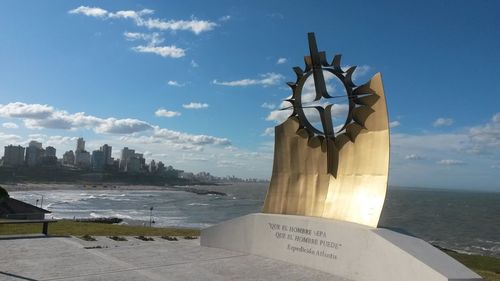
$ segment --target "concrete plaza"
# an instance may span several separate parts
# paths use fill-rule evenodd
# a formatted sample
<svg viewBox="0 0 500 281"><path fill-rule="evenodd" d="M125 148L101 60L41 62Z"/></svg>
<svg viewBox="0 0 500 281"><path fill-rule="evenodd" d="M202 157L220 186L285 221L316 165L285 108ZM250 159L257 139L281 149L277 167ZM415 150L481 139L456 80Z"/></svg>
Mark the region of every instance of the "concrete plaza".
<svg viewBox="0 0 500 281"><path fill-rule="evenodd" d="M84 241L75 237L28 237L10 238L2 237L0 241L0 280L12 281L31 280L118 280L122 281L133 280L245 280L335 280L343 281L347 280L323 272L263 257L213 248L201 247L198 239L188 240L181 238L177 241L168 241L154 236L155 241L144 241L131 237L126 237L128 241L115 241L105 237L96 237L97 241Z"/></svg>

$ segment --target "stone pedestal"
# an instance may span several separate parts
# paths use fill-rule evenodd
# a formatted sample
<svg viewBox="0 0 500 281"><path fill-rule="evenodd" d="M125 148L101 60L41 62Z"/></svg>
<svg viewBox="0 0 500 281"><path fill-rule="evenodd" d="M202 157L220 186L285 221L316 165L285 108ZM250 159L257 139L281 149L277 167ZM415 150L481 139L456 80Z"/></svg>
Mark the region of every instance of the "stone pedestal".
<svg viewBox="0 0 500 281"><path fill-rule="evenodd" d="M265 214L260 213L248 215L224 222L218 225L202 230L201 239L201 246L213 247L253 254L280 260L316 269L356 281L404 281L423 280L427 281L450 280L483 280L479 276L455 260L426 242L420 239L400 234L386 229L374 228L352 223L321 218L287 215Z"/></svg>

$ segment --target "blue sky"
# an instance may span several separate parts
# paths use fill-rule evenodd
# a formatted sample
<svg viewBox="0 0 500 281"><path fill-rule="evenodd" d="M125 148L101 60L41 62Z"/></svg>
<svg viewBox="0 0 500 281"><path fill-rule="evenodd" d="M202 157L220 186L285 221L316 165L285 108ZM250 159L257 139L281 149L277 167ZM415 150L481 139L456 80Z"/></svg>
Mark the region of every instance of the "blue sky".
<svg viewBox="0 0 500 281"><path fill-rule="evenodd" d="M342 53L342 66L357 65L356 82L361 84L377 72L382 72L391 122L391 185L500 190L500 84L500 21L496 14L500 7L496 1L420 1L413 3L396 1L184 1L1 1L0 7L0 145L28 143L31 138L56 147L59 155L75 147L77 137L85 137L90 151L105 143L112 144L115 158L124 145L145 153L147 158L159 160L178 168L196 172L204 170L219 175L268 178L272 172L273 144L272 127L283 120L283 113L273 113L291 93L284 83L296 79L291 67L303 65L303 56L308 53L307 32L315 31L320 50L326 51L329 61L334 54Z"/></svg>

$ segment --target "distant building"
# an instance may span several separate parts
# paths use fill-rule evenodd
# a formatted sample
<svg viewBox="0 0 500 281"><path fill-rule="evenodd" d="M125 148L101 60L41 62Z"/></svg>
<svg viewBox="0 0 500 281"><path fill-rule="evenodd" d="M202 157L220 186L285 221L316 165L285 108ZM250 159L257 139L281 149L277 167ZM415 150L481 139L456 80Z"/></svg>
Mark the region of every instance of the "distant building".
<svg viewBox="0 0 500 281"><path fill-rule="evenodd" d="M42 159L42 164L45 165L49 165L54 166L52 165L57 165L56 149L54 147L50 146L47 146L45 150Z"/></svg>
<svg viewBox="0 0 500 281"><path fill-rule="evenodd" d="M46 146L45 152L45 156L51 156L56 157L56 149L54 147L50 146L48 146L47 148Z"/></svg>
<svg viewBox="0 0 500 281"><path fill-rule="evenodd" d="M216 178L209 173L207 172L200 172L195 175L196 179L200 180L201 181L208 182L212 182L216 181Z"/></svg>
<svg viewBox="0 0 500 281"><path fill-rule="evenodd" d="M127 148L129 147L124 147L122 150L121 154L120 165L120 170L125 171L127 171L127 167L129 162L131 158L135 156L135 150L129 149Z"/></svg>
<svg viewBox="0 0 500 281"><path fill-rule="evenodd" d="M111 157L112 153L112 147L106 144L104 144L104 145L100 147L100 152L101 150L104 154L104 159L105 165L113 165L113 158Z"/></svg>
<svg viewBox="0 0 500 281"><path fill-rule="evenodd" d="M83 138L78 138L77 140L77 144L76 151L85 151L85 142Z"/></svg>
<svg viewBox="0 0 500 281"><path fill-rule="evenodd" d="M91 164L92 170L97 171L101 171L103 170L106 163L105 162L105 155L103 151L99 150L96 150L92 152L91 160Z"/></svg>
<svg viewBox="0 0 500 281"><path fill-rule="evenodd" d="M151 160L149 167L149 172L151 173L155 173L157 169L156 164L154 160Z"/></svg>
<svg viewBox="0 0 500 281"><path fill-rule="evenodd" d="M3 165L5 166L9 166L13 167L22 165L24 164L25 156L25 148L21 146L16 146L10 145L4 147Z"/></svg>
<svg viewBox="0 0 500 281"><path fill-rule="evenodd" d="M77 142L77 146L75 152L75 160L74 164L79 167L85 168L89 168L91 165L91 156L89 152L85 151L85 142L83 138L78 138Z"/></svg>
<svg viewBox="0 0 500 281"><path fill-rule="evenodd" d="M89 168L91 164L91 156L89 152L85 151L76 151L75 156L75 165L79 167L85 168Z"/></svg>
<svg viewBox="0 0 500 281"><path fill-rule="evenodd" d="M74 165L75 163L75 155L72 150L65 152L62 159L62 163L65 165Z"/></svg>
<svg viewBox="0 0 500 281"><path fill-rule="evenodd" d="M180 174L179 172L179 177L185 179L194 179L195 177L195 175L191 172L181 172Z"/></svg>
<svg viewBox="0 0 500 281"><path fill-rule="evenodd" d="M165 170L165 166L162 161L159 161L157 165L157 166L156 170L158 174L162 174L165 173L166 169Z"/></svg>
<svg viewBox="0 0 500 281"><path fill-rule="evenodd" d="M32 140L31 142L30 140L29 147L35 147L41 149L43 148L42 143L37 141Z"/></svg>
<svg viewBox="0 0 500 281"><path fill-rule="evenodd" d="M132 156L128 161L125 171L129 173L139 173L141 170L141 159L135 156Z"/></svg>
<svg viewBox="0 0 500 281"><path fill-rule="evenodd" d="M139 153L135 153L134 156L135 158L139 159L140 165L140 170L141 170L145 169L146 163L146 161L143 154Z"/></svg>
<svg viewBox="0 0 500 281"><path fill-rule="evenodd" d="M41 164L43 155L44 155L44 151L42 147L42 143L35 141L30 141L28 148L26 150L25 161L28 166L36 166Z"/></svg>

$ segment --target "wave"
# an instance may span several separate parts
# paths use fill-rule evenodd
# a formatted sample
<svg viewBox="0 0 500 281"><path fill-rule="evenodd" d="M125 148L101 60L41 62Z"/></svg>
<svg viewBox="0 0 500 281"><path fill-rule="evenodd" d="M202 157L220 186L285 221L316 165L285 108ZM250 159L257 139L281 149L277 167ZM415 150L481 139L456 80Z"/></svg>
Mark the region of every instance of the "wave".
<svg viewBox="0 0 500 281"><path fill-rule="evenodd" d="M117 213L113 213L115 214L111 215L111 217L116 217L122 219L132 219L134 218L128 215Z"/></svg>
<svg viewBox="0 0 500 281"><path fill-rule="evenodd" d="M211 204L201 203L192 203L188 204L188 206L208 206Z"/></svg>

